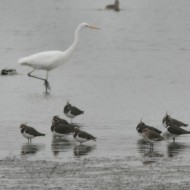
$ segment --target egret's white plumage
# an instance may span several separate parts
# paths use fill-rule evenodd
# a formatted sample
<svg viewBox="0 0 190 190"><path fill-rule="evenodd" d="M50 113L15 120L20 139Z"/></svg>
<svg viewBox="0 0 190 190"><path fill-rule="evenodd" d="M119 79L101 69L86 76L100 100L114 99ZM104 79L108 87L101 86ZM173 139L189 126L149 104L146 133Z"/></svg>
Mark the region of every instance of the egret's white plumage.
<svg viewBox="0 0 190 190"><path fill-rule="evenodd" d="M48 80L48 72L53 69L66 62L67 60L71 55L77 44L79 40L79 33L81 29L86 28L99 29L96 27L88 25L90 24L84 23L80 23L82 24L79 24L75 31L74 38L74 40L72 44L69 48L64 51L49 51L37 53L20 59L18 61L19 64L31 67L33 69L32 71L28 73L28 76L42 80L45 82L46 91L47 93L47 89L51 89L50 88ZM31 75L31 73L35 71L36 70L43 70L47 71L46 79L45 79Z"/></svg>

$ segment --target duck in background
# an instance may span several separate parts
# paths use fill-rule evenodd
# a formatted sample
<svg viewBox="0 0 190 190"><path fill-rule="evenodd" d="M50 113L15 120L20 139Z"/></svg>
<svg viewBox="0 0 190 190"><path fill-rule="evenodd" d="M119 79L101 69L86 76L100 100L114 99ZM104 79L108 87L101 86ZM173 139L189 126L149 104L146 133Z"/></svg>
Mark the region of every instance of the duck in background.
<svg viewBox="0 0 190 190"><path fill-rule="evenodd" d="M1 71L1 75L13 75L17 74L17 71L14 69L2 69Z"/></svg>
<svg viewBox="0 0 190 190"><path fill-rule="evenodd" d="M105 7L105 9L109 10L113 10L117 12L121 11L120 10L119 5L119 0L115 0L114 4L110 4Z"/></svg>

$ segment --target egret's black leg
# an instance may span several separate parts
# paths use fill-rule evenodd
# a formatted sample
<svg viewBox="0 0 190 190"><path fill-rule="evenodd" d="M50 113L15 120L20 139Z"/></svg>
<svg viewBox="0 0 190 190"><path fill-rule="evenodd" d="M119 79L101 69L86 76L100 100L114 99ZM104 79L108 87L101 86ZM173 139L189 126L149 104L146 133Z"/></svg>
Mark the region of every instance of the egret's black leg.
<svg viewBox="0 0 190 190"><path fill-rule="evenodd" d="M48 88L49 91L50 89L50 85L48 81L48 72L47 70L46 77L46 81L45 79L44 84L46 88L46 93Z"/></svg>
<svg viewBox="0 0 190 190"><path fill-rule="evenodd" d="M32 73L36 70L34 70L30 72L29 71L28 76L31 77L45 81L44 82L44 83L46 90L46 94L48 89L49 91L50 89L50 85L47 79L48 75L48 73L47 71L46 79L41 78L30 74Z"/></svg>

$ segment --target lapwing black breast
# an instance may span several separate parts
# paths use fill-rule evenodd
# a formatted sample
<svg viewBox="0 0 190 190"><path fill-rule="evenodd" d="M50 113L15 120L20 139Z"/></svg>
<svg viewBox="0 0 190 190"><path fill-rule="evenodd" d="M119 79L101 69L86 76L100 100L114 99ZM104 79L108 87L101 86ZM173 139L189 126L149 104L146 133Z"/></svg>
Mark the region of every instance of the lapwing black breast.
<svg viewBox="0 0 190 190"><path fill-rule="evenodd" d="M73 136L75 140L81 143L82 144L84 142L91 140L96 141L96 137L95 137L88 133L84 131L78 130L80 129L75 129L75 132Z"/></svg>
<svg viewBox="0 0 190 190"><path fill-rule="evenodd" d="M154 127L146 125L145 123L141 121L137 126L136 129L139 135L142 136L143 129L147 128L160 134L163 132Z"/></svg>
<svg viewBox="0 0 190 190"><path fill-rule="evenodd" d="M32 138L40 136L45 136L45 134L39 132L35 129L32 127L30 127L24 124L21 124L20 126L21 130L21 134L26 138L31 141Z"/></svg>

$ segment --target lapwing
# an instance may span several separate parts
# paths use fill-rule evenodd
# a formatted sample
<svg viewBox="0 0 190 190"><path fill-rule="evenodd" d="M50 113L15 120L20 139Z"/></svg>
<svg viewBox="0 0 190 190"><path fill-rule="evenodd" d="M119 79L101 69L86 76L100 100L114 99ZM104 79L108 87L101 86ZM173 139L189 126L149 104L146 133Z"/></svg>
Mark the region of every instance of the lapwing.
<svg viewBox="0 0 190 190"><path fill-rule="evenodd" d="M84 131L79 130L81 129L75 128L74 132L75 130L75 132L73 136L76 141L80 142L81 145L83 143L90 140L96 141L96 137L95 137L88 133Z"/></svg>
<svg viewBox="0 0 190 190"><path fill-rule="evenodd" d="M83 114L85 112L76 107L71 105L68 101L67 104L65 106L63 111L66 116L70 118L71 118L71 122L72 124L72 119L79 115Z"/></svg>
<svg viewBox="0 0 190 190"><path fill-rule="evenodd" d="M143 129L147 128L160 134L163 132L154 127L146 125L144 122L140 121L141 122L137 125L136 129L139 135L142 136Z"/></svg>
<svg viewBox="0 0 190 190"><path fill-rule="evenodd" d="M161 134L148 128L144 128L142 131L142 136L143 134L144 139L150 143L150 149L152 147L153 149L153 143L157 141L162 141L165 139L160 135Z"/></svg>
<svg viewBox="0 0 190 190"><path fill-rule="evenodd" d="M169 115L168 116L167 112L162 121L162 123L164 126L165 127L172 125L174 125L178 127L186 127L189 125L187 124L186 124L178 120L173 118Z"/></svg>
<svg viewBox="0 0 190 190"><path fill-rule="evenodd" d="M21 133L23 136L24 137L29 140L27 141L30 142L31 142L31 139L35 137L41 136L45 136L45 134L39 132L35 129L32 127L30 127L25 124L22 124L20 125Z"/></svg>
<svg viewBox="0 0 190 190"><path fill-rule="evenodd" d="M179 127L172 123L169 124L171 125L166 125L167 130L171 137L172 135L173 139L173 142L175 142L175 138L180 135L185 134L190 134L190 131L187 131L182 128Z"/></svg>
<svg viewBox="0 0 190 190"><path fill-rule="evenodd" d="M68 137L68 135L72 135L70 134L74 133L75 126L74 126L70 124L58 123L59 124L54 123L53 125L52 123L51 129L52 133L56 136L61 137Z"/></svg>
<svg viewBox="0 0 190 190"><path fill-rule="evenodd" d="M76 127L77 128L81 127L81 125L75 123L71 123L67 122L68 121L57 116L54 116L52 120L52 125L57 124L66 124L74 128Z"/></svg>
<svg viewBox="0 0 190 190"><path fill-rule="evenodd" d="M65 124L69 124L66 120L61 118L57 116L54 116L52 120L52 124L57 124L61 123Z"/></svg>

